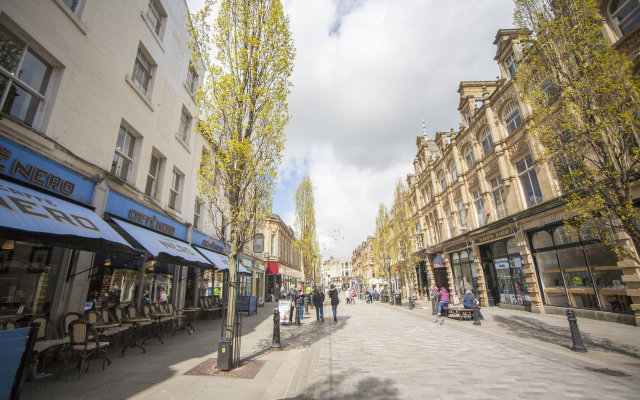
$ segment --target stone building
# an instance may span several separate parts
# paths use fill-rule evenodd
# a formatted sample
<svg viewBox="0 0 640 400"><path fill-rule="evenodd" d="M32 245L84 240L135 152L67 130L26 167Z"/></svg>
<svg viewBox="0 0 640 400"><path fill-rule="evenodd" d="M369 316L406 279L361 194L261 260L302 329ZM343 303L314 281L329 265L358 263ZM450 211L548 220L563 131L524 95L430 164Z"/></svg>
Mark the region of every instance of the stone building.
<svg viewBox="0 0 640 400"><path fill-rule="evenodd" d="M378 287L379 284L375 266L373 259L373 238L369 235L366 240L361 243L353 252L351 260L353 275L358 280L359 288L368 289L366 288Z"/></svg>
<svg viewBox="0 0 640 400"><path fill-rule="evenodd" d="M293 229L289 226L276 214L272 214L265 222L262 232L264 235L265 244L263 253L264 257L266 276L266 293L268 300L272 294L277 298L277 288L284 288L288 289L293 285L297 286L301 283L303 278L302 267L302 259L300 251L295 245L295 234Z"/></svg>
<svg viewBox="0 0 640 400"><path fill-rule="evenodd" d="M526 127L530 122L531 109L521 98L512 79L522 58L521 49L516 30L498 30L494 43L497 49L495 58L502 76L496 81L463 81L459 87L460 100L458 108L462 121L458 131L437 132L434 140L421 135L416 142L418 151L414 160L414 174L407 176L416 226L416 251L424 261L419 268L422 287L429 287L433 281L438 287L446 286L460 301L467 290L472 290L484 305L516 308L538 312L564 313L567 307L575 308L579 316L636 324L640 321L636 314L640 306L640 294L638 288L638 267L627 265L590 236L588 231L573 232L562 222L570 216L559 196L559 187L549 166L539 161L540 149L537 143L528 139Z"/></svg>

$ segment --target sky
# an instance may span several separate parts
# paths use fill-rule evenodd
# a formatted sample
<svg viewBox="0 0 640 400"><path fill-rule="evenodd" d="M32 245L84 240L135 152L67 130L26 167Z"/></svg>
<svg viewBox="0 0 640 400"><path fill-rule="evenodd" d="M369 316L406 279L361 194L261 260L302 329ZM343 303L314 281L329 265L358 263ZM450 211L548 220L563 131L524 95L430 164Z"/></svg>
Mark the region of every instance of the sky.
<svg viewBox="0 0 640 400"><path fill-rule="evenodd" d="M457 130L461 121L458 109L459 95L457 91L461 81L494 80L500 73L494 58L497 49L493 43L498 29L513 28L513 0L282 0L285 12L289 17L296 52L291 92L288 98L291 120L286 129L287 142L279 175L273 211L295 230L295 192L304 174L309 175L313 184L317 231L323 257L350 257L358 245L374 234L377 211L380 203L391 208L395 184L413 172L413 160L417 152L416 137L424 134L433 139L436 131ZM200 7L202 0L186 0L192 10Z"/></svg>

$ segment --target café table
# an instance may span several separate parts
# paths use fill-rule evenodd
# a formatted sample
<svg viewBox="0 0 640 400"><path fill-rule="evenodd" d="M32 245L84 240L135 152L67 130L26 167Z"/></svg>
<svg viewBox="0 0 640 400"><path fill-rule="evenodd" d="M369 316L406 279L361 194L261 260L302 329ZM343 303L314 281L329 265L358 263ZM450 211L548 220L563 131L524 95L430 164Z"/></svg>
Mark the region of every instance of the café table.
<svg viewBox="0 0 640 400"><path fill-rule="evenodd" d="M163 345L163 340L161 336L160 335L160 325L162 318L168 317L172 315L169 313L151 313L150 316L151 318L155 319L155 327L154 332L155 334L151 337L155 338L156 336L159 340L161 345L162 343ZM142 343L143 344L150 338L145 338Z"/></svg>
<svg viewBox="0 0 640 400"><path fill-rule="evenodd" d="M180 331L184 331L190 334L194 332L195 330L192 324L193 316L196 312L202 310L199 308L185 308L177 311L183 312L184 318L183 318L181 327L173 333ZM191 329L187 329L187 325L189 328Z"/></svg>
<svg viewBox="0 0 640 400"><path fill-rule="evenodd" d="M137 342L139 342L139 338L140 324L144 322L148 322L152 319L145 317L137 317L135 318L123 318L121 322L127 323L131 323L134 331L133 340L129 343L122 349L121 356L124 356L127 348L132 347L138 347L142 349L143 353L146 353L146 349L142 345Z"/></svg>

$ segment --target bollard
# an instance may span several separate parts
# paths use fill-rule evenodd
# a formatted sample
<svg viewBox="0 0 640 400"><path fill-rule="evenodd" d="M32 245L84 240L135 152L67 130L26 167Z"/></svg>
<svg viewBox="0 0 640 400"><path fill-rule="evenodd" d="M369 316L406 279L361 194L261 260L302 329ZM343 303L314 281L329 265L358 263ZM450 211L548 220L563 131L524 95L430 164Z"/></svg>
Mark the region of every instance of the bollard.
<svg viewBox="0 0 640 400"><path fill-rule="evenodd" d="M572 309L568 309L566 312L570 327L573 344L571 348L574 351L582 352L586 352L587 350L582 341L582 340L577 323L577 318L575 317L575 313Z"/></svg>
<svg viewBox="0 0 640 400"><path fill-rule="evenodd" d="M476 305L476 307L474 307L473 316L474 320L473 324L476 325L481 325L481 321L479 319L479 310Z"/></svg>
<svg viewBox="0 0 640 400"><path fill-rule="evenodd" d="M306 294L305 296L304 302L305 310L305 314L310 314L309 309L309 298Z"/></svg>
<svg viewBox="0 0 640 400"><path fill-rule="evenodd" d="M280 339L280 315L279 310L277 307L274 311L274 318L273 316L274 324L273 330L272 349L275 350L282 350Z"/></svg>
<svg viewBox="0 0 640 400"><path fill-rule="evenodd" d="M300 311L298 307L302 307L302 305L300 304L294 304L294 311L295 315L296 325L301 325L300 316Z"/></svg>
<svg viewBox="0 0 640 400"><path fill-rule="evenodd" d="M412 296L411 298L410 296L409 303L409 309L414 309L415 307L415 301Z"/></svg>

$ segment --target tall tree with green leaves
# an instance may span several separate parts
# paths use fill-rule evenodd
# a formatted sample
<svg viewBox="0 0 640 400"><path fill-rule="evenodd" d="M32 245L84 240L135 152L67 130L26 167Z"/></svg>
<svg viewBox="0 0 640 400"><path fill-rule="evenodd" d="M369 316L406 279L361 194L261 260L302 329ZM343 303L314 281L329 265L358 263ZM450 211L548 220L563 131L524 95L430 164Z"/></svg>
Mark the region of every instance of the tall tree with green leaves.
<svg viewBox="0 0 640 400"><path fill-rule="evenodd" d="M516 76L516 85L533 108L533 122L528 133L542 145L542 155L554 168L569 211L575 215L570 224L589 228L592 234L614 248L619 255L626 255L640 263L640 225L638 221L638 207L634 205L632 192L640 171L639 135L640 127L640 87L624 54L614 49L603 34L602 17L599 11L599 2L594 0L515 0L515 22L522 31L521 40L524 50L524 57ZM618 239L621 230L631 237L633 247Z"/></svg>
<svg viewBox="0 0 640 400"><path fill-rule="evenodd" d="M409 291L411 287L415 287L415 266L419 258L413 255L412 245L413 239L413 220L411 217L408 189L399 178L394 193L394 200L391 211L392 217L392 235L391 239L392 243L391 250L392 259L396 260L396 268L403 277L408 296L410 295Z"/></svg>
<svg viewBox="0 0 640 400"><path fill-rule="evenodd" d="M270 213L277 175L285 140L284 129L290 118L287 103L295 51L289 27L289 19L284 13L280 0L222 0L217 16L211 23L214 0L206 0L204 8L189 15L188 28L192 37L190 44L194 66L203 66L204 75L196 97L200 110L198 128L210 147L210 152L203 157L199 176L200 194L207 204L218 235L229 247L229 280L227 326L236 326L236 299L238 292L238 254L243 246L251 242L266 216ZM236 334L233 330L226 330L224 336L231 338Z"/></svg>
<svg viewBox="0 0 640 400"><path fill-rule="evenodd" d="M295 223L296 231L296 247L300 250L302 259L304 277L305 281L316 281L316 259L318 251L314 202L314 189L309 175L304 175L295 193L296 215Z"/></svg>
<svg viewBox="0 0 640 400"><path fill-rule="evenodd" d="M392 247L390 230L391 228L391 219L387 209L381 202L378 208L378 213L376 217L376 226L373 239L373 256L375 265L378 272L377 276L387 275L389 292L391 288L391 245Z"/></svg>

